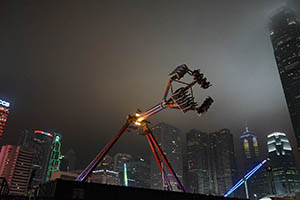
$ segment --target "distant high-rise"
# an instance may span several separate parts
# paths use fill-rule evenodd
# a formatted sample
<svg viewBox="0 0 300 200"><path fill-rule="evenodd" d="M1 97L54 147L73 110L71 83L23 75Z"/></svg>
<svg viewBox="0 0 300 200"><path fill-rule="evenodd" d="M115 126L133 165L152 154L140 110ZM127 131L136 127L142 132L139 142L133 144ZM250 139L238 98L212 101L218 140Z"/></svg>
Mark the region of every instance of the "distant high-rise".
<svg viewBox="0 0 300 200"><path fill-rule="evenodd" d="M150 188L150 165L149 163L145 161L145 159L141 157L136 157L138 158L135 158L131 161L128 164L128 179L132 180L134 182L134 186L136 187L145 188Z"/></svg>
<svg viewBox="0 0 300 200"><path fill-rule="evenodd" d="M30 185L37 185L46 181L50 180L51 173L59 170L60 162L60 158L61 136L56 133L50 133L43 131L38 130L34 131L24 130L20 136L18 144L27 147L34 149L35 153L33 159L33 170L32 179Z"/></svg>
<svg viewBox="0 0 300 200"><path fill-rule="evenodd" d="M108 155L107 154L104 158L99 164L96 168L96 170L114 170L114 161L112 157ZM115 162L120 162L120 158L116 158L119 160L117 161ZM122 164L123 163L119 163L120 167ZM121 170L121 168L118 169Z"/></svg>
<svg viewBox="0 0 300 200"><path fill-rule="evenodd" d="M240 141L242 149L242 165L240 169L240 177L242 177L248 172L251 170L260 163L262 159L260 157L258 138L252 133L249 130L247 126L246 125L246 129L244 133L240 137ZM260 197L265 196L268 192L265 188L265 181L266 183L265 173L264 169L260 169L260 171L256 172L247 182L249 194L250 199L255 199L256 197Z"/></svg>
<svg viewBox="0 0 300 200"><path fill-rule="evenodd" d="M299 19L297 19L292 11L287 9L282 9L275 14L275 15L271 17L271 21L269 25L270 35L274 51L274 53L284 92L287 104L295 134L298 145L298 150L300 150L300 24Z"/></svg>
<svg viewBox="0 0 300 200"><path fill-rule="evenodd" d="M10 190L10 195L26 195L32 170L32 164L34 153L33 149L21 146L7 145L2 146L0 154L0 177L5 177L8 183Z"/></svg>
<svg viewBox="0 0 300 200"><path fill-rule="evenodd" d="M186 150L187 172L188 170L187 177L187 186L186 190L192 193L208 194L212 193L211 189L212 189L210 178L209 155L210 150L209 139L209 134L195 129L191 129L186 135Z"/></svg>
<svg viewBox="0 0 300 200"><path fill-rule="evenodd" d="M299 174L297 170L295 161L291 146L287 137L286 134L278 132L268 134L267 139L268 153L270 160L270 164L272 168L275 190L276 194L279 195L286 196L295 195L296 192L300 192L300 185Z"/></svg>
<svg viewBox="0 0 300 200"><path fill-rule="evenodd" d="M169 162L173 168L180 181L182 182L183 167L182 158L182 147L179 129L172 126L164 123L160 123L153 127L152 130L154 136L157 140L161 148L165 154ZM151 188L163 190L164 188L163 180L157 163L153 155L151 157ZM166 170L168 178L173 189L177 191L178 190L176 182L173 178L172 174L167 170ZM163 165L164 169L167 167Z"/></svg>
<svg viewBox="0 0 300 200"><path fill-rule="evenodd" d="M0 99L0 139L3 136L5 125L7 121L9 112L10 103Z"/></svg>
<svg viewBox="0 0 300 200"><path fill-rule="evenodd" d="M31 185L37 185L44 182L46 178L46 174L47 172L50 155L51 154L52 136L51 136L47 134L36 134L31 131L27 130L24 130L20 136L19 139L19 143L17 144L27 147L31 148L35 150L35 153L33 159L33 167Z"/></svg>
<svg viewBox="0 0 300 200"><path fill-rule="evenodd" d="M189 192L196 193L208 194L217 195L223 196L234 184L237 177L236 160L235 161L234 148L233 137L228 129L224 129L211 133L207 133L194 129L189 131L186 135L186 158L188 166L188 185L187 189Z"/></svg>
<svg viewBox="0 0 300 200"><path fill-rule="evenodd" d="M246 127L246 129L242 136L240 136L240 140L242 145L243 150L242 152L244 160L245 165L247 165L247 172L250 168L251 170L255 164L260 161L259 158L259 154L258 141L256 136L251 133L248 129L248 127Z"/></svg>
<svg viewBox="0 0 300 200"><path fill-rule="evenodd" d="M61 170L69 172L70 171L72 171L76 169L76 155L75 151L72 148L67 151L67 152L63 157L61 164Z"/></svg>
<svg viewBox="0 0 300 200"><path fill-rule="evenodd" d="M216 132L210 133L209 137L210 147L210 151L209 155L212 181L213 183L214 194L219 195L224 195L234 184L236 180L237 172L235 156L234 149L233 136L228 129L223 129Z"/></svg>
<svg viewBox="0 0 300 200"><path fill-rule="evenodd" d="M48 167L46 177L46 182L50 181L51 175L52 173L60 170L61 154L61 142L62 138L61 134L54 132L55 133L50 133L53 137L51 148L51 152ZM35 131L35 133L43 133L43 131Z"/></svg>

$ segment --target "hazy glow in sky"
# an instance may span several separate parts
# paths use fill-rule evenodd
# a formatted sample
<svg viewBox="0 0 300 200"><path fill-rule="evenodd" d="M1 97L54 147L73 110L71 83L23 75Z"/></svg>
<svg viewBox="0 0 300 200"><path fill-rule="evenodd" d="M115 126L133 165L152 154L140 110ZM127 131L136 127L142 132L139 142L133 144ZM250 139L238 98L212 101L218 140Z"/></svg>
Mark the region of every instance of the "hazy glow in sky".
<svg viewBox="0 0 300 200"><path fill-rule="evenodd" d="M192 69L199 68L214 86L205 91L198 88L195 91L197 99L201 101L207 96L211 96L216 100L208 114L200 118L194 113L184 115L177 111L166 111L148 120L154 124L162 121L173 125L181 129L183 134L192 128L212 132L222 128L229 128L235 136L242 135L245 122L265 147L265 135L276 131L285 132L294 146L294 136L269 36L268 19L272 12L284 4L283 0L264 0L240 1L236 0L220 1L213 0L205 1L110 1L65 1L61 2L47 1L39 1L22 3L10 1L0 3L0 38L1 74L0 97L11 102L11 113L6 132L6 140L14 143L21 129L28 128L62 132L63 149L74 148L82 162L80 166L85 166L119 129L125 121L125 115L134 113L137 109L146 110L161 100L169 74L176 66L185 63ZM134 153L138 149L146 155L149 148L144 138L129 132L117 145L112 152L125 152Z"/></svg>

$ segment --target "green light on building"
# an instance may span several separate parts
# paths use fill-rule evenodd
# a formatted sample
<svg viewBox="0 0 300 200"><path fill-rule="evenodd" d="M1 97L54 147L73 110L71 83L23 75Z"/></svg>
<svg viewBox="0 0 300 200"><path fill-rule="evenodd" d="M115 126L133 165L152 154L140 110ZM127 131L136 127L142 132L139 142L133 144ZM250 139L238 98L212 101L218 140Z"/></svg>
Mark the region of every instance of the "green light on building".
<svg viewBox="0 0 300 200"><path fill-rule="evenodd" d="M61 151L61 134L57 133L53 133L53 139L51 148L51 152L49 162L48 168L46 176L46 182L48 182L50 180L51 176L52 173L56 171L60 171L60 167Z"/></svg>

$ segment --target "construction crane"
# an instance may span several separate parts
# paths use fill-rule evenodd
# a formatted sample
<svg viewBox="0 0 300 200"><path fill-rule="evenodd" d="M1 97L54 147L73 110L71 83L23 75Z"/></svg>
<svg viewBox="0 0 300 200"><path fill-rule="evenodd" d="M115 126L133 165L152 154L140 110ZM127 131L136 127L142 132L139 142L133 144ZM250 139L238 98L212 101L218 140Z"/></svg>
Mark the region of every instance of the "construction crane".
<svg viewBox="0 0 300 200"><path fill-rule="evenodd" d="M238 181L224 196L225 197L227 197L243 184L244 184L245 188L246 198L249 199L249 195L248 191L247 180L256 172L268 161L271 159L268 158L266 159L261 162L255 167L245 175L244 174L243 178Z"/></svg>
<svg viewBox="0 0 300 200"><path fill-rule="evenodd" d="M174 179L179 190L185 192L184 188L163 152L157 141L153 135L146 119L163 110L169 108L181 110L184 114L188 111L195 111L200 116L207 112L213 101L212 97L207 97L200 106L194 101L193 89L191 88L197 83L201 88L206 89L210 87L211 85L200 71L201 70L191 70L184 64L177 67L174 71L170 73L167 86L161 102L144 112L138 111L132 116L127 114L127 120L115 137L105 146L82 172L77 178L76 181L85 181L102 160L108 152L128 128L131 125L142 128L161 172L163 178L168 190L173 190L167 175L162 165L164 163ZM192 77L192 81L188 83L181 80L186 75ZM174 90L172 83L176 82L182 86Z"/></svg>

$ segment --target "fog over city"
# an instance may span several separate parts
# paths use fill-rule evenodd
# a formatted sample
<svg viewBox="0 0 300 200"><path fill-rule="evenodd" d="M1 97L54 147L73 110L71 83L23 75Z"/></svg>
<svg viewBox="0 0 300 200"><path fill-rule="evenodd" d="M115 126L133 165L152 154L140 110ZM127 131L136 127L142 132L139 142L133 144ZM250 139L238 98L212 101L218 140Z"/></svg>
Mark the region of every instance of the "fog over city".
<svg viewBox="0 0 300 200"><path fill-rule="evenodd" d="M266 150L266 135L276 131L287 133L299 165L300 154L296 150L295 137L274 56L268 26L270 16L279 8L293 2L278 0L259 0L245 1L235 0L219 1L215 0L199 1L141 1L137 0L125 1L108 0L102 1L28 1L21 3L17 1L0 1L0 42L1 74L0 97L11 103L11 109L2 143L16 143L19 134L25 129L38 129L62 133L63 143L62 148L64 152L73 147L78 157L78 168L84 168L125 123L127 114L133 114L137 108L145 110L160 102L168 80L168 74L179 65L186 63L191 69L200 68L212 85L209 89L194 88L197 101L202 102L206 96L211 96L215 101L208 113L200 117L193 112L185 114L175 110L166 110L148 119L152 125L162 122L173 125L181 130L182 135L193 128L209 132L213 132L227 127L236 138L236 147L238 152L238 138L244 132L246 123L251 132L257 135L262 149ZM111 155L120 152L148 156L150 152L146 139L128 131L112 149Z"/></svg>

